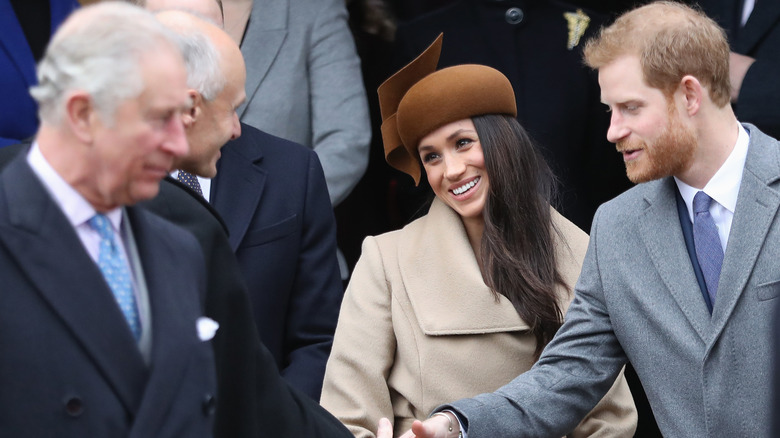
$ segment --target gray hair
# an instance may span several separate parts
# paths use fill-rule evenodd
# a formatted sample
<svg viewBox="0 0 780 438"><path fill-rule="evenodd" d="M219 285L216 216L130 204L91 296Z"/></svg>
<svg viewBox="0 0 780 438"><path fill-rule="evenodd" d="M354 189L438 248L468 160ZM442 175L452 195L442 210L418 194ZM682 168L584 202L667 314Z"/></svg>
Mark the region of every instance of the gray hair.
<svg viewBox="0 0 780 438"><path fill-rule="evenodd" d="M175 40L184 60L187 72L187 85L201 94L204 100L211 101L223 90L227 82L222 70L220 60L220 54L210 39L200 30L192 26L177 26L173 25L169 27L175 35Z"/></svg>
<svg viewBox="0 0 780 438"><path fill-rule="evenodd" d="M112 123L115 109L125 100L136 97L143 91L144 86L139 61L144 54L158 50L167 43L173 53L176 49L175 38L172 32L156 20L152 14L138 7L116 2L106 2L85 7L73 13L54 36L37 68L38 85L31 88L30 93L39 105L39 116L42 121L59 125L64 115L64 100L69 92L81 89L90 95L97 110L107 123Z"/></svg>

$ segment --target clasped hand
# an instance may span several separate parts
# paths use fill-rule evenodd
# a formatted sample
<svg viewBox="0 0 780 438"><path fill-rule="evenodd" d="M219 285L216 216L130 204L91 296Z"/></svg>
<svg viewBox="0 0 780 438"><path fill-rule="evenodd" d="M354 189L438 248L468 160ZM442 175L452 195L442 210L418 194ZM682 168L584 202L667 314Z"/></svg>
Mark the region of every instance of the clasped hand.
<svg viewBox="0 0 780 438"><path fill-rule="evenodd" d="M400 438L452 438L449 430L449 424L445 417L435 416L427 419L423 422L415 420L410 430L403 434ZM377 438L393 438L393 429L390 421L386 418L381 418L378 424Z"/></svg>

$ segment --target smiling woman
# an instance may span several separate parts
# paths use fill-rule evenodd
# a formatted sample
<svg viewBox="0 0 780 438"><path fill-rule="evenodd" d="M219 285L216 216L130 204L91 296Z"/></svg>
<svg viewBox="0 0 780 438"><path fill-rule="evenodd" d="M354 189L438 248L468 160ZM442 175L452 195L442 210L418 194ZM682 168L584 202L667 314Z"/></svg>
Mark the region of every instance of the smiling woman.
<svg viewBox="0 0 780 438"><path fill-rule="evenodd" d="M427 215L400 230L364 240L363 251L345 295L320 401L358 437L373 437L380 417L390 418L398 435L442 403L495 390L532 366L561 323L585 254L588 236L550 207L553 183L551 173L517 119L514 92L506 77L492 68L478 65L462 65L435 71L442 42L440 37L424 53L378 88L383 119L382 134L388 163L419 181L424 171L436 197ZM574 436L632 436L636 423L636 412L622 374L604 399L574 431Z"/></svg>

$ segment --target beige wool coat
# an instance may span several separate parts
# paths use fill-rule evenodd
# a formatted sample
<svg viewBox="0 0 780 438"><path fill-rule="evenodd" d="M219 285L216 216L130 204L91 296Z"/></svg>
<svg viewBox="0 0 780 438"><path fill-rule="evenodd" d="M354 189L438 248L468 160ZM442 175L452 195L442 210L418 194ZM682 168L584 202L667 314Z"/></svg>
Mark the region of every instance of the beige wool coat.
<svg viewBox="0 0 780 438"><path fill-rule="evenodd" d="M497 300L483 281L476 259L459 216L442 202L435 200L428 214L402 229L366 239L363 244L362 253L344 297L331 355L326 368L321 404L343 422L356 437L374 437L379 418L388 417L394 424L395 437L409 429L414 419L425 419L434 408L443 403L496 390L532 366L536 341L508 299L502 296ZM571 436L632 437L638 419L631 395L622 373L611 390L574 432ZM554 221L567 243L556 241L558 268L569 289L560 288L562 308L568 308L588 243L588 235L553 210Z"/></svg>

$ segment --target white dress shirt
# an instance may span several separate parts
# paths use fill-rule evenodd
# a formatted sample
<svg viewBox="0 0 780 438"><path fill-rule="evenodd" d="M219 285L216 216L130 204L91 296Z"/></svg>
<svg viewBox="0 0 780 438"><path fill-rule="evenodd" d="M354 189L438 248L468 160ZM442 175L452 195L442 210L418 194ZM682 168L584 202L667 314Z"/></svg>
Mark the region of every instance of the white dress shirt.
<svg viewBox="0 0 780 438"><path fill-rule="evenodd" d="M740 187L748 149L749 135L743 127L739 124L739 132L737 141L731 153L723 164L702 190L715 201L710 204L709 211L717 227L721 245L725 253ZM675 181L687 208L692 223L694 219L692 202L695 195L699 190L683 182L675 177Z"/></svg>

